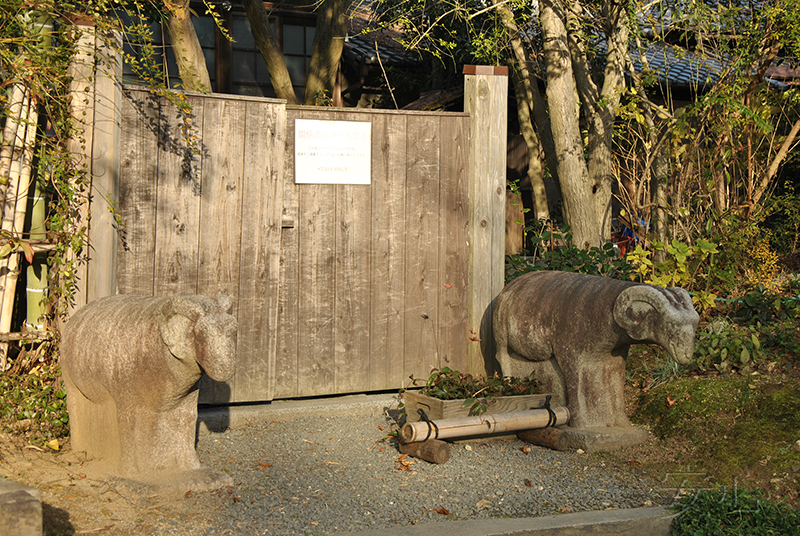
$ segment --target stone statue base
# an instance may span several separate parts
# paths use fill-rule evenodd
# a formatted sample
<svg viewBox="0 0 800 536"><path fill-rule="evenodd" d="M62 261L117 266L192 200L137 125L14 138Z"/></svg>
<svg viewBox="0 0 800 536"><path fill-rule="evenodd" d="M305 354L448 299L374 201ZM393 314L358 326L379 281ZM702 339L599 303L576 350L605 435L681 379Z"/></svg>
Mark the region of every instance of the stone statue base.
<svg viewBox="0 0 800 536"><path fill-rule="evenodd" d="M178 470L139 475L135 480L128 478L110 477L116 486L143 496L159 495L164 496L176 496L183 495L190 491L196 493L215 490L233 486L233 480L231 476L222 472L207 468L202 468L194 470Z"/></svg>
<svg viewBox="0 0 800 536"><path fill-rule="evenodd" d="M573 428L569 426L561 426L523 431L518 433L519 439L535 445L562 451L581 449L586 452L603 451L608 451L644 443L648 438L648 432L642 429L627 426L621 427Z"/></svg>

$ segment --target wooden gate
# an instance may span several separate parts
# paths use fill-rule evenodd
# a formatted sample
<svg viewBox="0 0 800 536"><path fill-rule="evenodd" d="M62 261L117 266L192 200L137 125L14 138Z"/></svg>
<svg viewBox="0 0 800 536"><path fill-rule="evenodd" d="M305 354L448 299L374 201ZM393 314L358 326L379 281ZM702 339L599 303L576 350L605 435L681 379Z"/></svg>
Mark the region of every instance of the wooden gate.
<svg viewBox="0 0 800 536"><path fill-rule="evenodd" d="M464 370L467 356L469 191L468 186L469 118L466 114L417 114L390 112L324 111L313 108L289 108L288 113L285 176L281 287L275 397L290 397L400 388L409 375L426 378L432 368L446 365ZM325 185L293 184L294 124L296 118L371 122L372 140L371 185Z"/></svg>
<svg viewBox="0 0 800 536"><path fill-rule="evenodd" d="M283 101L217 96L190 97L197 146L193 152L184 142L179 112L170 104L142 90L131 89L121 101L119 204L122 225L117 256L117 292L162 295L226 293L233 298L239 326L236 373L228 384L204 383L201 398L207 402L235 402L400 388L409 375L426 378L432 368L446 366L466 370L468 341L469 121L468 114L377 112L286 108ZM371 185L294 184L294 122L296 118L371 122Z"/></svg>

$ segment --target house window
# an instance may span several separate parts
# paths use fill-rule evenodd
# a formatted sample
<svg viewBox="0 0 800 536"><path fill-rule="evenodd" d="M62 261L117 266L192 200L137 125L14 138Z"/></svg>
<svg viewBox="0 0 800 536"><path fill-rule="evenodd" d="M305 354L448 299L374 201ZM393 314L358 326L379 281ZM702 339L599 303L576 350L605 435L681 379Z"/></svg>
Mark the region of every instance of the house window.
<svg viewBox="0 0 800 536"><path fill-rule="evenodd" d="M230 11L221 13L225 28L234 41L228 41L210 16L191 17L206 60L213 92L255 96L276 97L268 71L254 38L246 14L235 7ZM272 11L270 21L271 29L283 54L298 101L303 99L315 30L315 15ZM178 87L180 80L176 63L165 25L155 23L150 25L156 54L155 61L164 80L172 88ZM133 38L125 44L126 58L123 68L123 79L125 83L141 83L134 73L127 54L134 58L141 58L144 47ZM195 11L200 14L205 12L199 6Z"/></svg>

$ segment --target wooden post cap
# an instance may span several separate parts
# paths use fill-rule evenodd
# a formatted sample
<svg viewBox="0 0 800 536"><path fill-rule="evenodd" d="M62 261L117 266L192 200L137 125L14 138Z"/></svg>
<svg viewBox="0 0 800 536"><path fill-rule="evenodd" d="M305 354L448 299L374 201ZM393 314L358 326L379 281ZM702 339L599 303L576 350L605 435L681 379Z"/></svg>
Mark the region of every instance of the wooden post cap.
<svg viewBox="0 0 800 536"><path fill-rule="evenodd" d="M471 65L465 65L463 69L463 74L472 75L487 75L508 76L508 67L504 66Z"/></svg>

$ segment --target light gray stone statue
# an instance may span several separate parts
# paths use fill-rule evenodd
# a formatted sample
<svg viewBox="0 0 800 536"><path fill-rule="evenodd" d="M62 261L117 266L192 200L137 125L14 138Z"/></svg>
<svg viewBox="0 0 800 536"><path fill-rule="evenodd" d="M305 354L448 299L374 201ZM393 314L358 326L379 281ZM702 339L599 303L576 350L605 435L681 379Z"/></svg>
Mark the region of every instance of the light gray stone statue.
<svg viewBox="0 0 800 536"><path fill-rule="evenodd" d="M60 353L60 362L66 387L72 450L85 453L101 472L148 485L158 491L209 490L232 484L230 477L222 473L201 467L195 451L198 393L197 383L204 371L215 381L225 381L233 375L236 349L237 323L231 314L232 300L226 296L151 297L119 295L98 300L79 309L67 323L63 331Z"/></svg>
<svg viewBox="0 0 800 536"><path fill-rule="evenodd" d="M699 318L686 291L675 287L666 289L655 286L575 273L544 271L525 274L509 283L495 300L492 325L496 347L496 357L505 376L527 376L534 370L544 392L548 392L570 409L570 426L576 428L609 427L631 427L625 412L623 391L627 356L630 345L638 343L654 343L663 346L678 363L687 363L692 357Z"/></svg>

